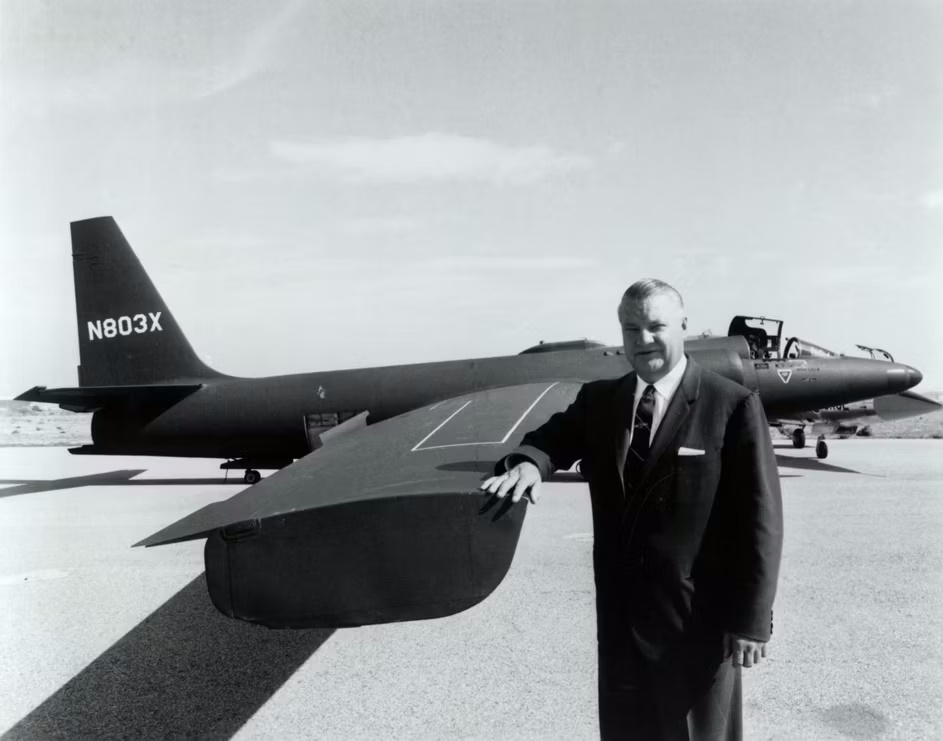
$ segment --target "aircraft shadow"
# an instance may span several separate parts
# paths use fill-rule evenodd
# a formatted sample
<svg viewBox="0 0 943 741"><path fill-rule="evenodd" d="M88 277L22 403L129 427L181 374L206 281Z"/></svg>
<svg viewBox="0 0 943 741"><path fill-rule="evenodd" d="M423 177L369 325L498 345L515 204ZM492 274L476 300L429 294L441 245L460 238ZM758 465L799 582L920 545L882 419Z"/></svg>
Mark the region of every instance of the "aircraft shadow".
<svg viewBox="0 0 943 741"><path fill-rule="evenodd" d="M134 479L132 478L146 472L147 468L134 470L118 470L82 476L45 480L16 480L0 479L0 485L13 485L0 490L0 499L24 494L54 491L87 486L154 486L177 485L210 485L233 484L246 485L241 479L236 477L230 479L220 478L173 478L151 479Z"/></svg>
<svg viewBox="0 0 943 741"><path fill-rule="evenodd" d="M333 629L273 630L226 618L215 610L207 596L204 574L198 576L6 733L2 739L67 738L231 738L332 635Z"/></svg>
<svg viewBox="0 0 943 741"><path fill-rule="evenodd" d="M776 454L777 466L781 468L790 468L804 470L850 473L861 475L873 475L851 469L826 463L818 459L806 458L801 458Z"/></svg>

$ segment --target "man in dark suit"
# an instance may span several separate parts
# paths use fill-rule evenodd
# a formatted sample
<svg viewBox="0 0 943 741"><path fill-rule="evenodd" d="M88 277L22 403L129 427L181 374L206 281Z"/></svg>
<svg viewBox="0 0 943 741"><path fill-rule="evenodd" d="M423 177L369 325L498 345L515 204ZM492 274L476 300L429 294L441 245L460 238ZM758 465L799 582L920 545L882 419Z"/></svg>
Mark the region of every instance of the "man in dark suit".
<svg viewBox="0 0 943 741"><path fill-rule="evenodd" d="M603 739L738 739L742 736L741 667L751 667L766 657L782 544L782 505L776 464L764 412L757 394L698 365L682 351L687 322L680 294L663 281L643 280L627 289L619 306L625 355L634 370L620 379L585 383L572 404L523 438L522 445L499 463L495 474L481 488L516 502L525 494L536 503L541 480L581 459L581 472L589 483L594 523L594 567L596 587L600 732Z"/></svg>

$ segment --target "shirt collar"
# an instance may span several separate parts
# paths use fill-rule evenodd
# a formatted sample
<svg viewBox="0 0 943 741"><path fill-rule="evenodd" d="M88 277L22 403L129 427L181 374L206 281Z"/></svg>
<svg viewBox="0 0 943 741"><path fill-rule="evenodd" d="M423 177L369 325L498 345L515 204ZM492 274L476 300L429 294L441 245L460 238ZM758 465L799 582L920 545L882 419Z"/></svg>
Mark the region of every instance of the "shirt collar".
<svg viewBox="0 0 943 741"><path fill-rule="evenodd" d="M665 400L670 400L679 386L685 371L687 364L687 358L683 354L681 360L663 377L653 384L657 393L662 396ZM635 398L640 398L646 388L649 384L637 375Z"/></svg>

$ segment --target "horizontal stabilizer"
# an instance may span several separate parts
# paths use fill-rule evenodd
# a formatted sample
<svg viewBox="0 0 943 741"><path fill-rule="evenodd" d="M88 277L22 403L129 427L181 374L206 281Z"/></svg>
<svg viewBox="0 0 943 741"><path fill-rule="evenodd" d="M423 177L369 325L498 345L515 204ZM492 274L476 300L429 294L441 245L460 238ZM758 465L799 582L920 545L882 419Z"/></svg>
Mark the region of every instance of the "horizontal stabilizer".
<svg viewBox="0 0 943 741"><path fill-rule="evenodd" d="M18 396L15 400L43 403L57 404L64 409L75 412L93 412L108 405L129 402L165 405L169 406L181 400L201 388L203 384L147 384L145 385L130 385L48 389L43 386L37 386Z"/></svg>

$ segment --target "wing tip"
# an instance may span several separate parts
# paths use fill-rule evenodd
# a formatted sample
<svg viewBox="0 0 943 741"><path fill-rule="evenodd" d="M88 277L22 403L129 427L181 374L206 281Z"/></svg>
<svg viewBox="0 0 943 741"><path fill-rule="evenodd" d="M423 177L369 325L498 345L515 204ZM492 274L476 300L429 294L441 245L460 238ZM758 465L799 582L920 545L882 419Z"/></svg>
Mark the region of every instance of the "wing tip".
<svg viewBox="0 0 943 741"><path fill-rule="evenodd" d="M42 393L47 390L47 386L37 385L22 393L11 400L16 401L41 401Z"/></svg>

